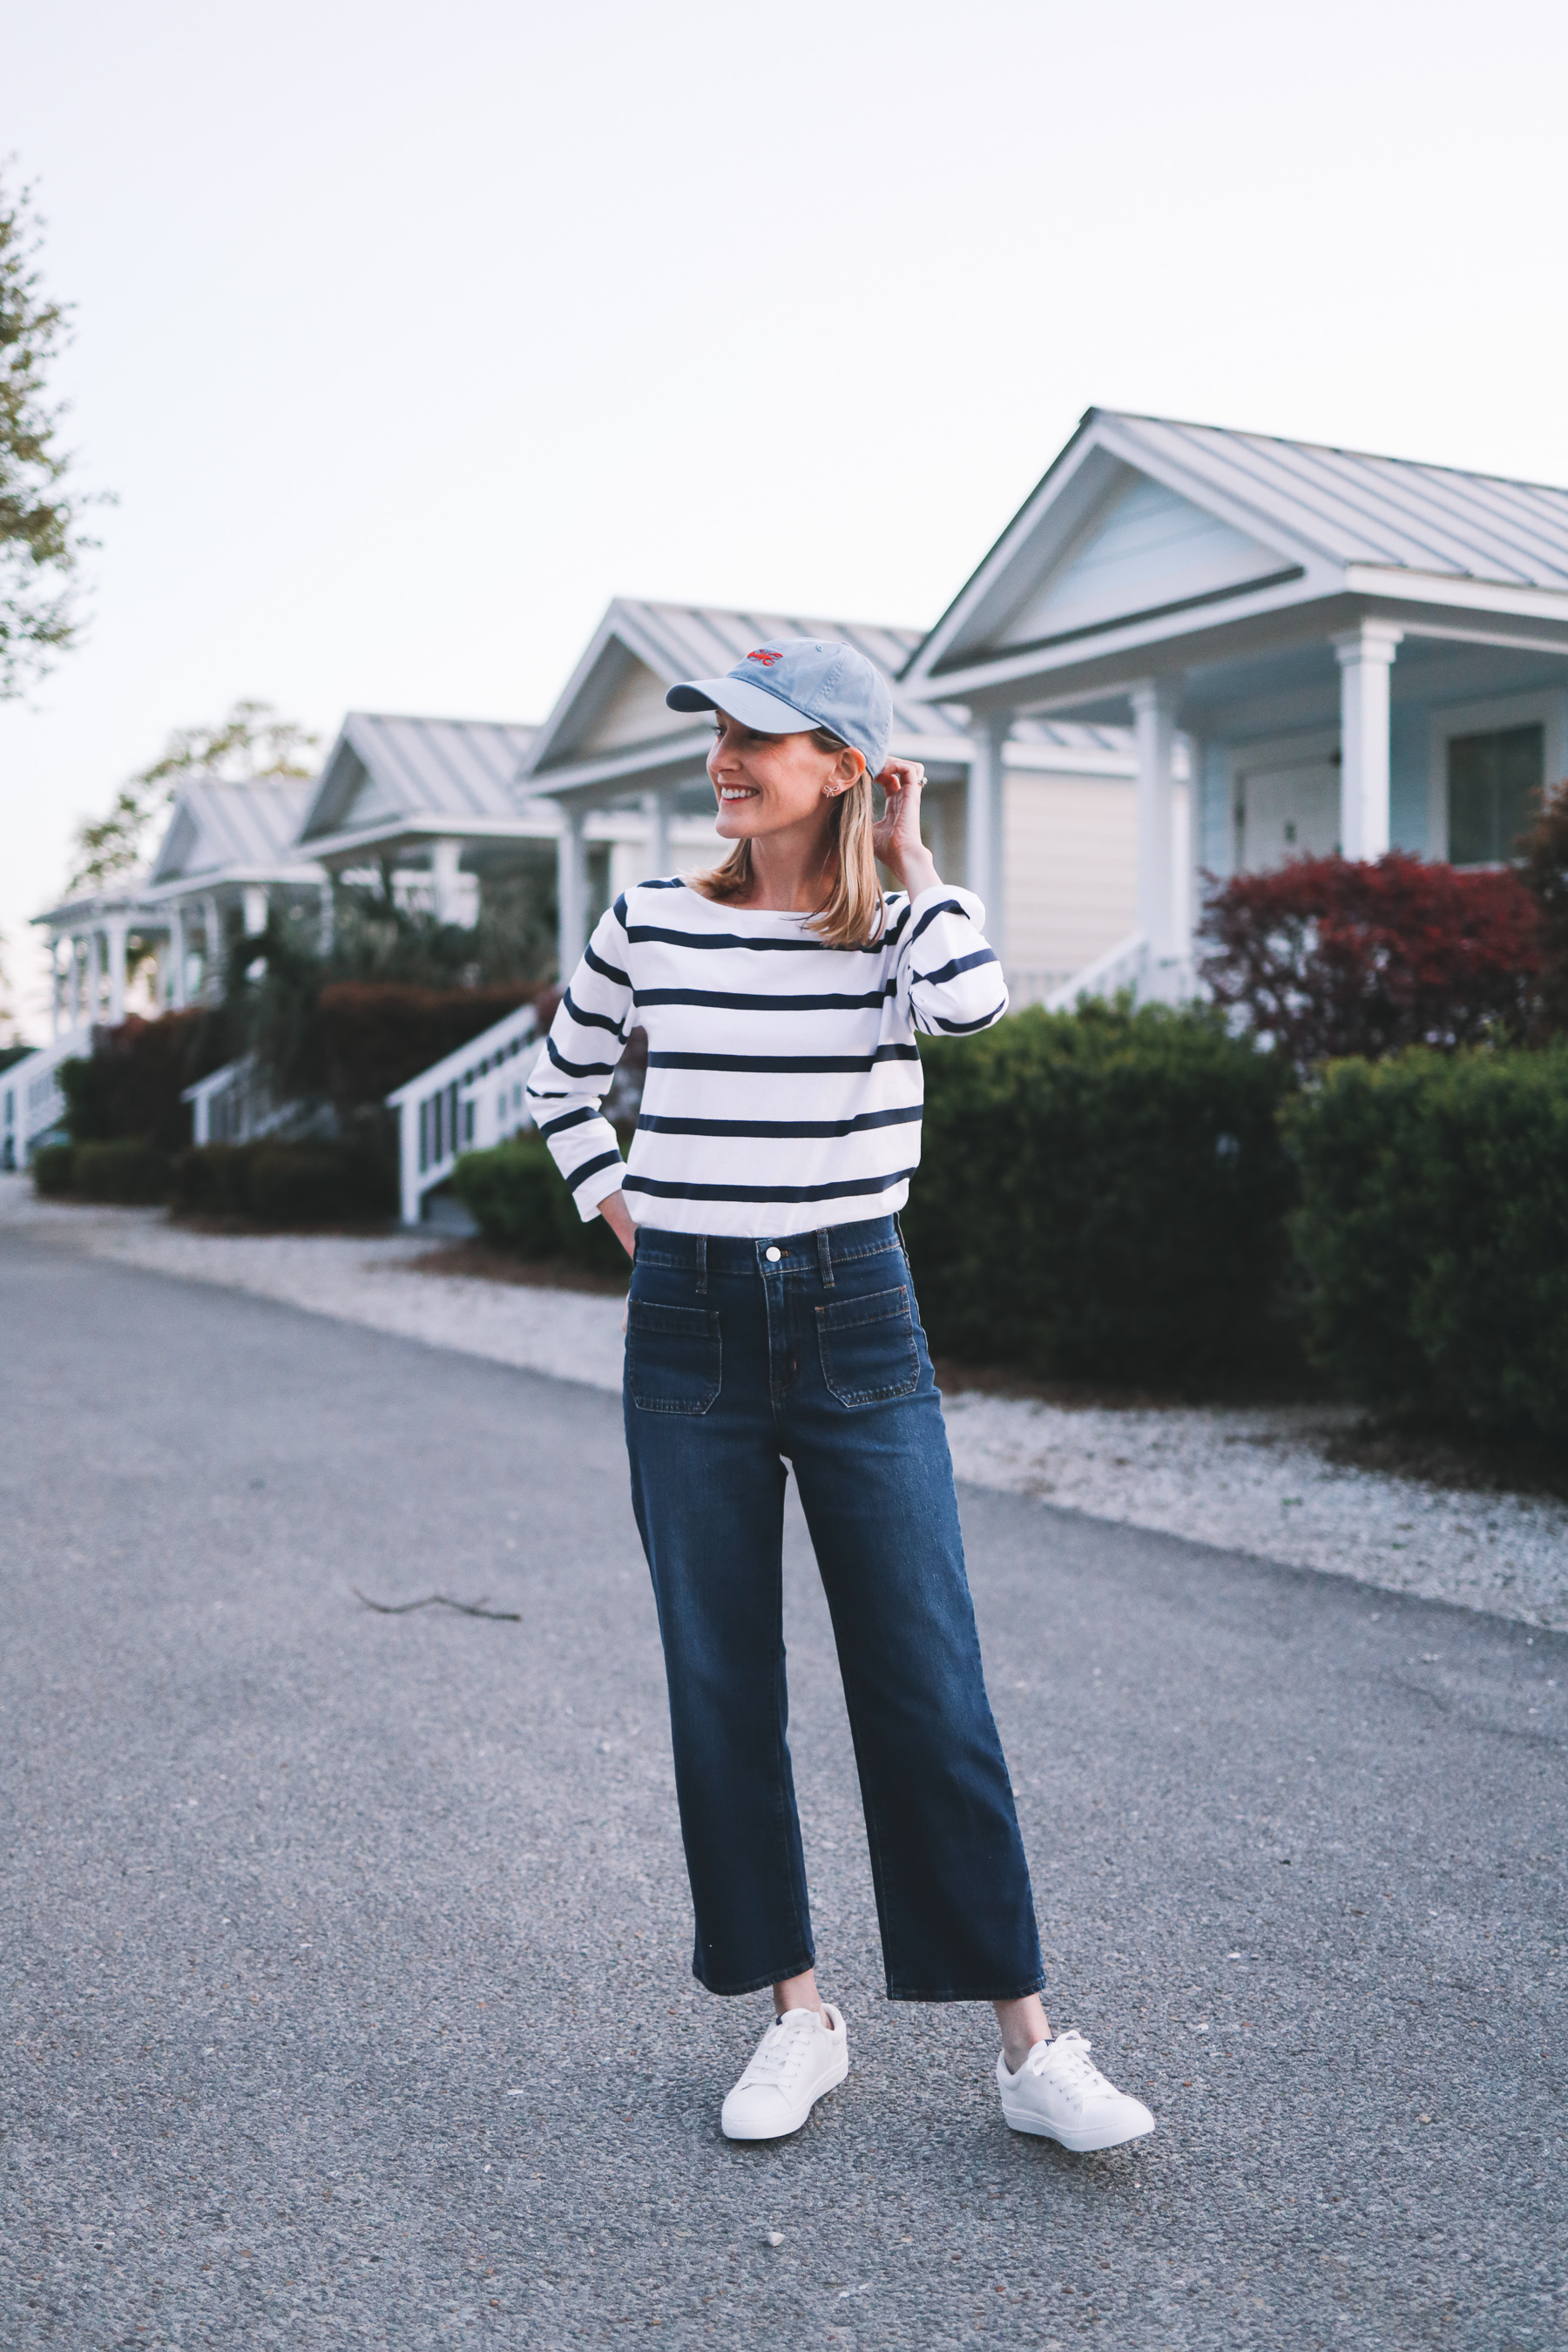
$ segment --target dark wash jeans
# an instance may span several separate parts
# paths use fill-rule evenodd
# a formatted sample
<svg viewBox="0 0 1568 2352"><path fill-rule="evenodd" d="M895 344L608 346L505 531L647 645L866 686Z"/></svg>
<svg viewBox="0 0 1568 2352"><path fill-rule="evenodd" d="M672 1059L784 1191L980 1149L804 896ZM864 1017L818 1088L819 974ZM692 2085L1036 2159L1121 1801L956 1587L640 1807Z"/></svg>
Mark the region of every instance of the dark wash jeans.
<svg viewBox="0 0 1568 2352"><path fill-rule="evenodd" d="M1031 1890L1006 1768L986 1695L940 1402L895 1221L887 1217L769 1242L638 1228L628 1312L625 1411L635 1510L651 1570L667 1667L679 1802L696 1919L693 1972L715 1994L749 1993L815 1964L805 1877L790 1759L782 1604L782 1537L786 1458L793 1466L831 1612L863 1797L889 1998L927 2000L1008 1999L1040 1990L1044 1980Z"/></svg>

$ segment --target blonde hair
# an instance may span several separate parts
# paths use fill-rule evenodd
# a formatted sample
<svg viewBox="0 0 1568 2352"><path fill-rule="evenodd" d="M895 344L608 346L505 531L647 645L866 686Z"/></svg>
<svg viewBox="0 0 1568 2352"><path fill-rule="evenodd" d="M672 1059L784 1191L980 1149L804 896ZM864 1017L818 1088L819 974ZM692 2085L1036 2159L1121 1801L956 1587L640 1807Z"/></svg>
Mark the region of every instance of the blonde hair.
<svg viewBox="0 0 1568 2352"><path fill-rule="evenodd" d="M832 835L829 856L835 877L825 906L809 925L831 948L858 948L874 943L885 929L886 912L873 845L872 782L868 767L831 803ZM732 902L748 895L753 882L751 839L742 838L718 867L688 877L689 887L715 902ZM848 747L828 730L811 729L811 740L821 751L836 753Z"/></svg>

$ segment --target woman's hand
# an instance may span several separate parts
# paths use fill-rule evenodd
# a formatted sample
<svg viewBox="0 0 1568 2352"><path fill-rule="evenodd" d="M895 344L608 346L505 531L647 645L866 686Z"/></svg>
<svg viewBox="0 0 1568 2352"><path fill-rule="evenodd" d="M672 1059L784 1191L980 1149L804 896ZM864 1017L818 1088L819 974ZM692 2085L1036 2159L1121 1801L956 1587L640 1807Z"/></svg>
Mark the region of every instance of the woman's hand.
<svg viewBox="0 0 1568 2352"><path fill-rule="evenodd" d="M623 1192L618 1190L602 1199L598 1205L599 1213L621 1243L628 1256L635 1257L636 1241L636 1229L627 1207Z"/></svg>
<svg viewBox="0 0 1568 2352"><path fill-rule="evenodd" d="M900 760L889 760L876 779L886 795L883 814L873 828L873 845L876 856L912 898L939 881L935 864L920 834L920 803L926 774L921 763Z"/></svg>

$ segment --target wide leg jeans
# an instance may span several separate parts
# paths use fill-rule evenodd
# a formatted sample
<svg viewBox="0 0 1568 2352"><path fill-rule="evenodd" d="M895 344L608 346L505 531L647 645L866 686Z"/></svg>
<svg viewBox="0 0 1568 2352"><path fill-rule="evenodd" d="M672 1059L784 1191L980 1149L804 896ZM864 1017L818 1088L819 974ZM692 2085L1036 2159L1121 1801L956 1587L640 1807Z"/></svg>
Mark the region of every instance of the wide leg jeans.
<svg viewBox="0 0 1568 2352"><path fill-rule="evenodd" d="M801 1973L815 1963L806 1884L790 1760L781 1593L785 1461L793 1467L831 1612L861 1787L889 1998L928 2001L1024 1996L1044 1983L1029 1880L1005 1763L986 1696L942 1411L900 1234L888 1217L768 1241L639 1229L628 1309L625 1411L634 1505L651 1572L667 1666L679 1803L695 1913L694 1974L714 1993L745 1993Z"/></svg>

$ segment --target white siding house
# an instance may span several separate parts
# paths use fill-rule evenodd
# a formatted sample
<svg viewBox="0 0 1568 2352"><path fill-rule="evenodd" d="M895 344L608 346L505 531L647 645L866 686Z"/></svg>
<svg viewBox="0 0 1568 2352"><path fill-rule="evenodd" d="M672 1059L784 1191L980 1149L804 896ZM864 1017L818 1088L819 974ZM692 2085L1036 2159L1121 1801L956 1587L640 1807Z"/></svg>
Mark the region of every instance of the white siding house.
<svg viewBox="0 0 1568 2352"><path fill-rule="evenodd" d="M1094 410L900 673L906 699L965 708L976 746L968 832L980 857L969 878L991 897L1030 832L998 776L1007 744L1038 720L1131 729L1136 748L1133 920L1114 975L1159 994L1187 988L1199 869L1221 876L1311 851L1374 858L1390 846L1471 865L1506 858L1541 783L1568 773L1568 491L1230 431Z"/></svg>
<svg viewBox="0 0 1568 2352"><path fill-rule="evenodd" d="M616 599L521 764L521 786L550 796L563 813L559 891L562 971L575 965L597 908L637 879L716 861L723 848L713 828L713 793L704 765L711 733L708 719L669 710L665 689L683 678L723 674L758 643L793 635L848 640L887 674L894 689L893 753L922 761L931 782L923 801L927 832L944 877L963 882L970 856L967 783L974 749L962 712L907 696L897 677L921 641L918 631L805 616ZM1132 917L1133 750L1125 727L1036 719L1013 730L1004 765L1011 849L988 894L991 931L1004 940L1010 982L1021 999L1046 994L1126 933ZM593 829L618 814L630 829L597 888L587 858Z"/></svg>

